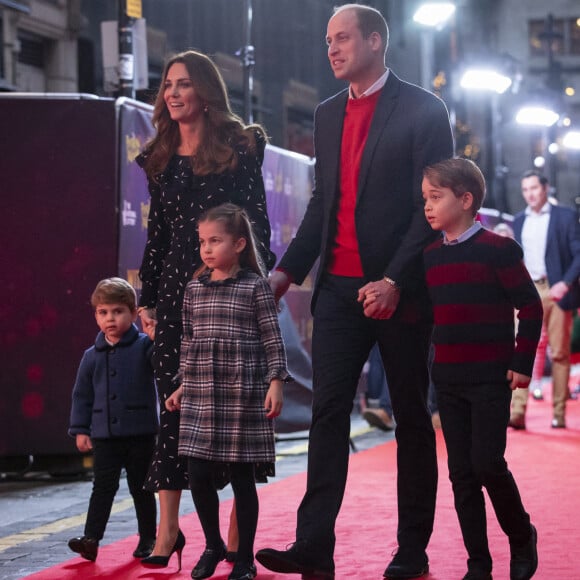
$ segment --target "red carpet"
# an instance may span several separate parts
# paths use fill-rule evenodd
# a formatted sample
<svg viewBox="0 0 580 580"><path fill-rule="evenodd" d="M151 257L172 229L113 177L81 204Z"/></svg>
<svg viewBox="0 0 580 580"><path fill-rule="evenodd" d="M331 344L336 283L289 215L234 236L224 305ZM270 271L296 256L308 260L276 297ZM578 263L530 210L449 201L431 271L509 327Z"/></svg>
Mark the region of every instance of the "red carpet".
<svg viewBox="0 0 580 580"><path fill-rule="evenodd" d="M580 402L572 401L568 405L567 430L550 429L550 403L530 401L527 432L509 432L507 459L521 491L524 503L538 530L540 563L535 579L579 580L580 576ZM396 545L395 471L395 442L389 442L373 449L352 455L348 485L342 511L337 523L336 578L379 579ZM196 514L181 518L181 526L187 538L182 571L178 574L175 554L168 568L156 570L145 569L130 556L137 539L133 537L101 548L96 564L77 558L28 577L35 580L79 578L144 579L189 578L191 570L203 548L203 541ZM430 580L455 580L463 577L466 570L466 557L454 509L450 485L447 477L446 456L442 436L437 432L440 478L435 528L428 550L431 566ZM305 476L299 475L259 488L260 519L255 549L268 546L281 549L294 538L295 512L304 490ZM496 580L509 579L509 549L507 539L501 531L488 503L488 530ZM213 579L226 580L232 566L224 562L220 564ZM279 580L285 576L268 571L258 566L258 579ZM230 506L230 501L223 503L223 529L225 533Z"/></svg>

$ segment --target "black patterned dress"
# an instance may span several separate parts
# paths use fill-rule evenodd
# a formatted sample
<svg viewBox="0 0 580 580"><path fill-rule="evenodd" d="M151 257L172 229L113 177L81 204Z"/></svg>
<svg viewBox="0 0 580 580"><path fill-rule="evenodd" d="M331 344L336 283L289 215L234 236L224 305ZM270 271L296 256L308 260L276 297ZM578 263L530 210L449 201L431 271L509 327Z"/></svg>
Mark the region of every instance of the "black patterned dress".
<svg viewBox="0 0 580 580"><path fill-rule="evenodd" d="M275 256L269 249L271 232L267 212L265 193L261 170L266 142L261 134L256 134L257 152L251 152L244 147L239 148L239 162L236 171L200 176L193 173L189 157L174 155L157 181L149 180L149 189L151 200L148 224L148 236L140 272L142 287L140 306L157 309L157 321L153 361L160 406L160 424L157 444L145 485L150 491L188 489L187 461L178 456L179 413L166 411L164 402L176 387L173 380L178 371L182 330L182 308L184 291L194 272L201 264L197 228L198 217L209 208L228 202L235 203L246 210L253 224L265 264L270 270L275 262ZM136 159L141 167L144 163L146 152Z"/></svg>

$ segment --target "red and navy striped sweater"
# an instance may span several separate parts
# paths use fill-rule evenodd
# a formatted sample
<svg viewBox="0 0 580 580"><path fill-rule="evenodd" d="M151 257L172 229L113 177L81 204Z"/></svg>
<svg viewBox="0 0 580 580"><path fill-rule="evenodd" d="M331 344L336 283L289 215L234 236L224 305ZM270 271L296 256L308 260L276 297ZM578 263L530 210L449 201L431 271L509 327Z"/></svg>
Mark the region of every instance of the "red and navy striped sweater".
<svg viewBox="0 0 580 580"><path fill-rule="evenodd" d="M541 329L543 311L539 296L523 262L523 250L514 240L500 236L482 228L466 241L453 245L445 245L441 237L424 250L426 278L433 306L435 329L432 337L436 352L431 376L435 383L458 383L465 384L505 381L507 371L511 370L530 376ZM518 309L518 332L514 340L514 309Z"/></svg>

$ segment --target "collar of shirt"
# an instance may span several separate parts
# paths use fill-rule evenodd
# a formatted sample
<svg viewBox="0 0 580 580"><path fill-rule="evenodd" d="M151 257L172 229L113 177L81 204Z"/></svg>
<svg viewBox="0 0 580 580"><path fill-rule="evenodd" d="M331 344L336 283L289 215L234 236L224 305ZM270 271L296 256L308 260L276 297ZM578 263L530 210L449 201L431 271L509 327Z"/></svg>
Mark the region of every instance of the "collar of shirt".
<svg viewBox="0 0 580 580"><path fill-rule="evenodd" d="M483 227L480 222L476 222L458 237L454 240L448 240L447 236L444 231L443 245L456 245L466 241L478 232Z"/></svg>
<svg viewBox="0 0 580 580"><path fill-rule="evenodd" d="M387 80L389 72L389 69L385 69L387 70L368 88L358 97L355 96L352 91L352 86L349 86L349 98L353 99L360 98L367 96L369 96L383 88Z"/></svg>
<svg viewBox="0 0 580 580"><path fill-rule="evenodd" d="M549 214L551 209L551 202L547 201L542 207L540 211L541 212L534 212L528 205L525 209L525 215L528 216L538 215Z"/></svg>

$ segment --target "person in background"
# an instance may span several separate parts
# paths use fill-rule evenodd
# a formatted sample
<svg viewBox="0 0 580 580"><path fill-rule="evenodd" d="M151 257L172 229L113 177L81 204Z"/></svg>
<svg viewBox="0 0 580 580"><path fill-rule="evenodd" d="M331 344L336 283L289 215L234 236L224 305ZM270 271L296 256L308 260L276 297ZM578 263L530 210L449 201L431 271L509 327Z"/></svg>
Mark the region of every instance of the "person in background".
<svg viewBox="0 0 580 580"><path fill-rule="evenodd" d="M219 499L215 483L225 469L229 472L234 493L239 534L239 549L229 580L250 580L256 576L253 548L258 518L258 499L256 489L256 472L274 476L275 453L273 419L280 414L283 402L282 386L289 378L275 301L257 252L251 225L245 212L233 204L224 204L208 211L198 221L201 256L204 264L186 287L183 310L183 329L179 375L180 386L164 403L169 411L181 410L178 454L187 458L192 496L205 535L206 547L190 576L196 580L213 576L219 562L225 558L226 552L219 525Z"/></svg>
<svg viewBox="0 0 580 580"><path fill-rule="evenodd" d="M100 329L93 346L86 350L80 363L72 395L69 434L75 437L78 450L82 453L94 452L94 480L83 536L70 539L69 548L91 562L97 559L99 542L103 537L118 487L122 468L126 470L128 486L134 502L138 525L139 543L132 555L137 558L147 557L154 548L156 527L156 506L154 493L143 488L146 475L152 456L158 425L156 395L151 362L153 330L147 335L139 332L134 323L137 317L136 295L132 285L120 278L108 278L98 283L91 297L97 324Z"/></svg>
<svg viewBox="0 0 580 580"><path fill-rule="evenodd" d="M398 550L383 574L389 578L410 578L428 573L426 549L433 527L437 481L435 438L427 403L429 376L427 361L431 331L431 319L422 266L422 250L434 236L424 217L420 186L423 167L452 155L453 143L448 114L444 103L432 94L399 79L384 63L388 42L388 24L377 9L357 4L346 4L336 8L328 24L326 37L329 61L336 78L348 82L348 88L318 106L315 115L315 188L302 222L270 281L278 300L293 282L301 284L319 257L320 261L312 299L313 326L312 349L313 375L313 404L309 443L306 492L298 510L295 544L285 550L266 548L257 551L256 559L269 570L327 579L334 578L335 523L343 500L349 461L350 416L361 372L373 345L379 343L397 425L395 433L398 447ZM366 295L378 297L372 305L364 305Z"/></svg>
<svg viewBox="0 0 580 580"><path fill-rule="evenodd" d="M384 370L379 350L376 344L371 350L368 360L369 364L367 378L366 407L362 413L363 417L371 426L376 427L384 431L390 431L394 429L395 425L392 417L393 412Z"/></svg>
<svg viewBox="0 0 580 580"><path fill-rule="evenodd" d="M508 536L510 548L510 580L530 580L538 566L537 532L524 508L517 485L504 458L512 390L528 387L542 322L542 307L539 295L523 262L522 248L514 241L486 230L474 219L485 197L485 180L479 168L470 160L457 158L440 162L425 168L422 186L426 217L433 229L444 234L425 249L424 256L426 277L434 313L433 341L435 349L432 377L435 385L456 509L468 557L464 580L492 580L492 560L488 545L485 500L481 489L485 487L502 530ZM514 310L518 311L518 331L514 338Z"/></svg>
<svg viewBox="0 0 580 580"><path fill-rule="evenodd" d="M524 261L541 297L544 313L544 325L547 332L552 364L553 410L552 428L566 428L566 402L570 396L569 385L572 323L573 310L580 306L580 287L578 280L580 273L580 226L576 212L572 209L552 204L548 199L549 185L548 179L536 170L525 172L521 180L522 194L528 206L515 216L513 226L516 241L523 247ZM512 400L510 426L516 429L524 429L528 395L528 389L515 391Z"/></svg>
<svg viewBox="0 0 580 580"><path fill-rule="evenodd" d="M147 240L139 275L142 282L139 311L143 328L156 327L153 361L161 411L159 436L146 482L147 489L159 492L160 516L157 542L153 554L142 562L149 566L167 566L170 556L184 541L178 522L181 491L189 488L186 462L177 455L179 412L168 413L164 402L174 390L173 380L178 370L182 328L181 319L184 289L201 263L196 221L205 210L226 202L232 202L246 209L257 235L259 252L267 268L274 266L276 256L269 250L270 230L261 168L266 142L265 131L258 125L246 125L232 112L223 78L210 58L196 51L186 51L169 59L164 69L152 119L157 132L137 160L147 175L151 202L148 221Z"/></svg>

